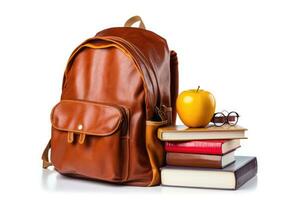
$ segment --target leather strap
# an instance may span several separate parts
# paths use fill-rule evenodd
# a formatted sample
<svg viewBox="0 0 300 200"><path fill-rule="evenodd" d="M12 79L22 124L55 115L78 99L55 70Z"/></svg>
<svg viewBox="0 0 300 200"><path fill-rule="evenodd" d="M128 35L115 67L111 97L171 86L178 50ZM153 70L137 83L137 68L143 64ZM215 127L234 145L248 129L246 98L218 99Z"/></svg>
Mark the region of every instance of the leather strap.
<svg viewBox="0 0 300 200"><path fill-rule="evenodd" d="M49 160L49 153L51 146L51 139L50 139L43 152L42 156L43 166L41 166L45 169L49 167L50 166L52 166L52 164Z"/></svg>
<svg viewBox="0 0 300 200"><path fill-rule="evenodd" d="M173 109L172 110L172 120L171 118L172 125L175 125L176 123L176 118L177 114L176 109L176 101L178 94L179 77L178 66L178 61L177 54L175 51L171 51L170 56L170 63L171 81L170 89L171 93L171 105Z"/></svg>
<svg viewBox="0 0 300 200"><path fill-rule="evenodd" d="M82 133L80 133L79 140L79 144L83 144L85 140L86 136L86 134Z"/></svg>
<svg viewBox="0 0 300 200"><path fill-rule="evenodd" d="M72 143L74 139L74 133L69 131L67 137L67 141L68 143Z"/></svg>
<svg viewBox="0 0 300 200"><path fill-rule="evenodd" d="M134 16L130 18L125 22L124 26L127 27L132 27L133 24L139 21L140 22L139 24L139 28L143 29L147 29L146 28L140 16Z"/></svg>

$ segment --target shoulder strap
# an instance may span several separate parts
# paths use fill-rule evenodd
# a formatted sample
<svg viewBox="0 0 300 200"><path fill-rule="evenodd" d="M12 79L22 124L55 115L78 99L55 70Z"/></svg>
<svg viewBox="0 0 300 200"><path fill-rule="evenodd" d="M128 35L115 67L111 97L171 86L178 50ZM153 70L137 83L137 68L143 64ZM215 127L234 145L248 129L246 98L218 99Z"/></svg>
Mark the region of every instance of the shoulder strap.
<svg viewBox="0 0 300 200"><path fill-rule="evenodd" d="M144 29L146 29L145 25L142 20L140 16L134 16L130 18L125 22L124 27L130 27L135 23L139 21L140 22L139 27L139 28Z"/></svg>
<svg viewBox="0 0 300 200"><path fill-rule="evenodd" d="M45 169L49 167L50 166L52 166L52 164L49 160L49 153L51 146L51 139L50 139L44 150L42 154L42 159L43 163L42 167Z"/></svg>
<svg viewBox="0 0 300 200"><path fill-rule="evenodd" d="M172 125L175 125L176 123L176 101L178 94L179 75L178 70L178 63L177 54L175 51L171 51L170 58L170 66L171 84L170 89L171 93L171 97L172 115Z"/></svg>

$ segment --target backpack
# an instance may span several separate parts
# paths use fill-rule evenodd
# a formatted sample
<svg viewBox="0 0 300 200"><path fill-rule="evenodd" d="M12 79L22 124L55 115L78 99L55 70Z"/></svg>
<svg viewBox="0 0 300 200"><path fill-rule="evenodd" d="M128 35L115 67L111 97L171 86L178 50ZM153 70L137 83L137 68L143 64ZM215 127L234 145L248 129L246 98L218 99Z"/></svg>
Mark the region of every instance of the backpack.
<svg viewBox="0 0 300 200"><path fill-rule="evenodd" d="M51 138L42 155L43 169L53 165L55 170L63 175L81 178L105 181L120 184L140 186L151 186L160 184L160 167L164 165L165 159L165 154L162 143L157 139L157 129L163 126L175 124L176 116L175 104L178 92L178 65L176 52L169 50L166 40L160 36L146 29L142 19L138 16L134 16L125 23L125 27L109 28L97 33L94 37L86 40L75 49L68 60L63 79L61 100L51 111ZM135 22L139 22L139 28L131 27ZM51 158L49 161L49 153L51 147Z"/></svg>

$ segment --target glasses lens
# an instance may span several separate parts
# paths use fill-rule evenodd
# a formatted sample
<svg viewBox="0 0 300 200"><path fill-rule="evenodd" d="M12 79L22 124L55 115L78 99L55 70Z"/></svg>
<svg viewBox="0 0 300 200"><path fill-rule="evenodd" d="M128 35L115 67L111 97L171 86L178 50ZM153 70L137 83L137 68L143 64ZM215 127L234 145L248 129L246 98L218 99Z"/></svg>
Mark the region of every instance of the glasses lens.
<svg viewBox="0 0 300 200"><path fill-rule="evenodd" d="M230 112L228 115L228 119L227 117L228 120L228 124L232 126L237 124L239 116L238 113L234 112Z"/></svg>
<svg viewBox="0 0 300 200"><path fill-rule="evenodd" d="M219 112L220 113L215 113L215 114L213 118L213 122L215 126L221 126L225 124L226 120L226 118L224 114Z"/></svg>

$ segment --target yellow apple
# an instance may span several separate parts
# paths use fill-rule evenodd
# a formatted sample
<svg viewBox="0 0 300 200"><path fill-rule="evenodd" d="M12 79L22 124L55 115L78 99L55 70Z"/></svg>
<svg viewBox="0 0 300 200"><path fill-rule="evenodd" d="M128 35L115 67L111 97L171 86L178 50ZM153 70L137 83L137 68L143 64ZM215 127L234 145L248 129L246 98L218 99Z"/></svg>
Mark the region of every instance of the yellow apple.
<svg viewBox="0 0 300 200"><path fill-rule="evenodd" d="M208 125L208 124L211 120L215 111L216 104L214 96L209 92L201 89L198 86L198 89L195 89L184 91L179 95L176 102L176 106L177 112L180 118L185 125L189 127L204 127Z"/></svg>

